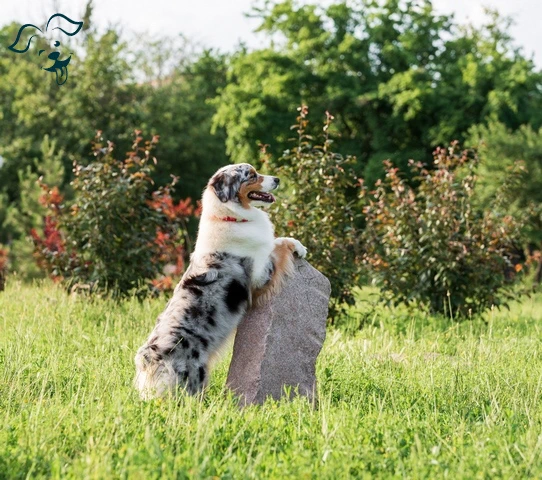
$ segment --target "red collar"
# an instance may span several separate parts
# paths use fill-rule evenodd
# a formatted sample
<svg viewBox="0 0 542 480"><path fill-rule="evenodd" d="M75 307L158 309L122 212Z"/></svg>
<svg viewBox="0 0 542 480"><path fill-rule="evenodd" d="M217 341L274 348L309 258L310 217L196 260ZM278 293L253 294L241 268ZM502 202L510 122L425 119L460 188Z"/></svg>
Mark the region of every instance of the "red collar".
<svg viewBox="0 0 542 480"><path fill-rule="evenodd" d="M226 216L226 217L219 218L221 217L214 217L217 219L222 221L231 222L248 222L248 220L246 219L238 219L234 217Z"/></svg>

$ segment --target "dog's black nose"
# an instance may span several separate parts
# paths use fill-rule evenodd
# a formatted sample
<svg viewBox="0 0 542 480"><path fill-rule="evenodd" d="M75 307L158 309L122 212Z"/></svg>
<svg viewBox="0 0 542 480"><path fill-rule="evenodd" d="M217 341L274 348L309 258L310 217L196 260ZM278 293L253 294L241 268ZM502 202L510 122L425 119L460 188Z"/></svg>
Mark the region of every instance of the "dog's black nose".
<svg viewBox="0 0 542 480"><path fill-rule="evenodd" d="M280 179L276 177L275 176L274 181L276 186L278 186L280 182Z"/></svg>

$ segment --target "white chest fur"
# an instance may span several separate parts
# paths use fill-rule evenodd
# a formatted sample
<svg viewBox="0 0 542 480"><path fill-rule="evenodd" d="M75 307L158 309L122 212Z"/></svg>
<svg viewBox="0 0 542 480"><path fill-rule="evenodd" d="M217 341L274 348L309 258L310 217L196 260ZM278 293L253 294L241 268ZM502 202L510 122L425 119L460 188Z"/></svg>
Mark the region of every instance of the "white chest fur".
<svg viewBox="0 0 542 480"><path fill-rule="evenodd" d="M269 257L274 247L274 228L266 213L257 209L257 214L252 213L251 218L245 222L224 221L212 216L201 216L197 242L192 258L215 252L224 252L243 257L248 257L253 260L252 283L255 288L259 287L262 280L266 274L266 269Z"/></svg>

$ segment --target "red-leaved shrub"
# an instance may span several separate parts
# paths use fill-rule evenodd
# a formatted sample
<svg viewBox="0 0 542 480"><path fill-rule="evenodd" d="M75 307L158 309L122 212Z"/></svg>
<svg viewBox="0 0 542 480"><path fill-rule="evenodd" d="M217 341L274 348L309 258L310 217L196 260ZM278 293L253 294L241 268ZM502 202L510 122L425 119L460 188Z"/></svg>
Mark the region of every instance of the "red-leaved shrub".
<svg viewBox="0 0 542 480"><path fill-rule="evenodd" d="M187 232L187 220L200 213L189 198L175 203L171 195L176 179L166 186L155 190L151 175L156 161L151 152L158 140L158 135L145 142L138 131L131 151L122 162L113 157L114 147L111 142L103 143L99 131L93 143L94 160L88 165L74 163L74 179L71 183L74 199L67 201L58 190L42 183L43 193L41 201L48 209L43 232L32 231L37 262L52 278L65 282L70 288L76 284L92 291L106 291L116 295L148 292L150 283L157 289L171 289L175 279L184 271L184 261L190 247Z"/></svg>
<svg viewBox="0 0 542 480"><path fill-rule="evenodd" d="M503 189L498 202L483 212L477 210L474 196L478 158L472 150L461 151L456 142L448 149L440 148L435 151L433 168L429 169L419 162L410 161L415 188L411 187L391 162L385 162L386 178L378 182L374 191L364 188L362 194L366 224L363 236L365 251L364 259L385 296L394 303L413 303L426 306L430 311L448 314L458 318L481 312L490 307L504 304L513 294L512 286L521 268L517 261L521 224L510 216L502 214L499 204L506 203L507 189Z"/></svg>
<svg viewBox="0 0 542 480"><path fill-rule="evenodd" d="M0 246L0 291L3 291L5 286L5 280L7 268L8 258L8 250Z"/></svg>

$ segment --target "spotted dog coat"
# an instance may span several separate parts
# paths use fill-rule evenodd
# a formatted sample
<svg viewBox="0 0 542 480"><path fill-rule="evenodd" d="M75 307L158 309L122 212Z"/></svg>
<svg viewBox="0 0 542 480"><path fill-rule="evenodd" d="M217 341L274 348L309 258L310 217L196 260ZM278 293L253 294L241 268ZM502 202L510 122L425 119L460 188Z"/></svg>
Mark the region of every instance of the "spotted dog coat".
<svg viewBox="0 0 542 480"><path fill-rule="evenodd" d="M202 197L202 213L196 245L189 268L175 289L173 296L160 316L147 341L136 353L136 385L144 399L160 396L167 392L176 392L180 386L192 395L202 391L208 379L209 358L217 352L238 325L253 301L262 302L279 290L284 280L293 268L293 252L305 257L306 250L298 241L290 238L274 238L273 227L266 212L256 207L266 206L275 200L270 191L277 187L279 182L275 177L259 175L248 163L223 167L211 179Z"/></svg>
<svg viewBox="0 0 542 480"><path fill-rule="evenodd" d="M207 379L207 366L210 354L219 348L246 313L250 300L250 271L252 266L250 259L236 256L221 252L207 255L192 263L175 290L174 294L161 315L145 346L140 349L136 357L136 364L141 373L138 378L138 385L141 390L154 389L157 396L168 390L172 390L178 385L184 385L188 392L193 394L201 390Z"/></svg>

